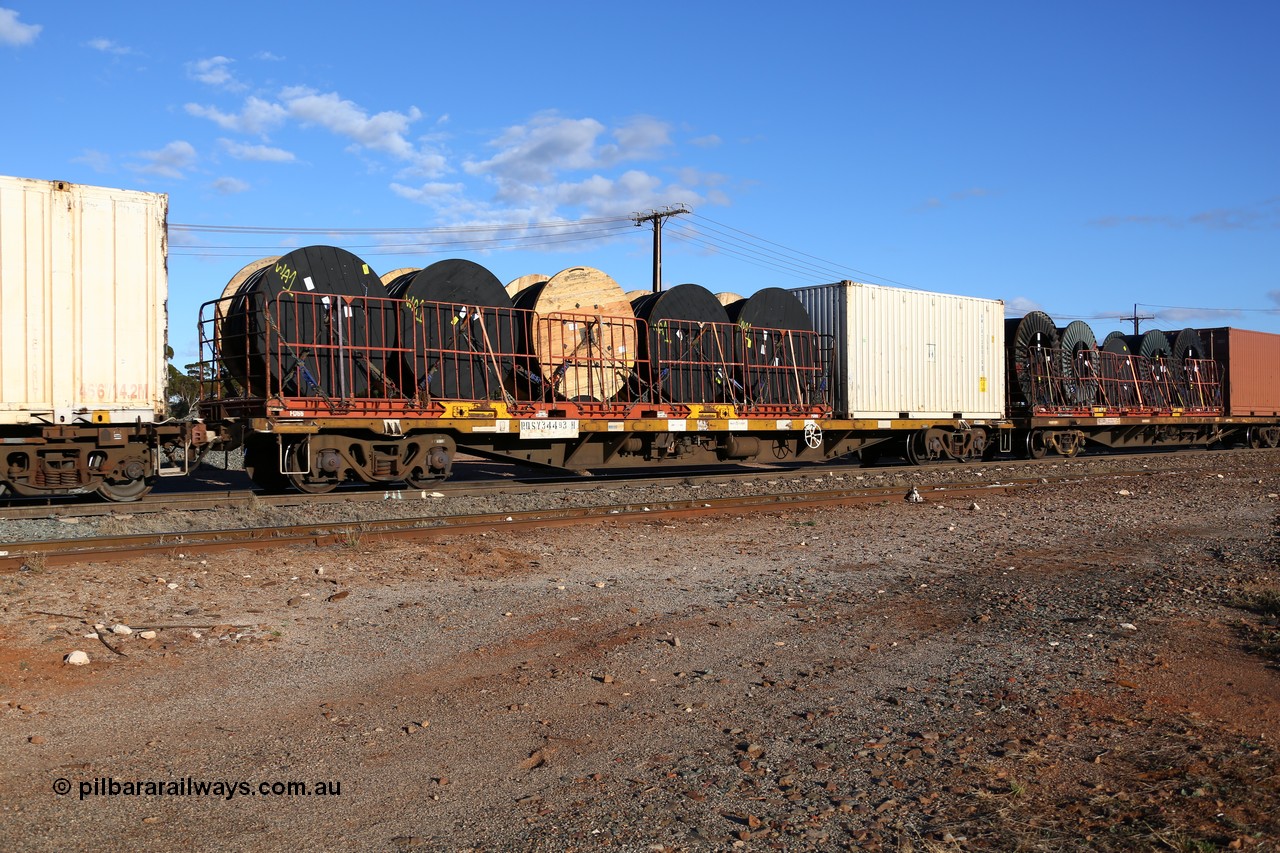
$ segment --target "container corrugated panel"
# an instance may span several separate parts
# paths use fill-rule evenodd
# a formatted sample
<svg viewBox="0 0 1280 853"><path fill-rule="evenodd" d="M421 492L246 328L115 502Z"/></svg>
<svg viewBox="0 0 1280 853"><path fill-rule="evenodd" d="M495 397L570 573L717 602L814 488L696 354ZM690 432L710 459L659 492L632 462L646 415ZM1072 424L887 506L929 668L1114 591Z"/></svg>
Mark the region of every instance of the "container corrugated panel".
<svg viewBox="0 0 1280 853"><path fill-rule="evenodd" d="M1209 349L1209 356L1218 361L1223 384L1224 413L1229 416L1280 416L1280 335L1232 328L1202 329L1201 334Z"/></svg>
<svg viewBox="0 0 1280 853"><path fill-rule="evenodd" d="M829 370L835 415L844 418L935 418L998 419L1003 414L1005 373L1003 302L846 281L792 290L809 312L816 330L832 343Z"/></svg>
<svg viewBox="0 0 1280 853"><path fill-rule="evenodd" d="M153 421L164 415L167 276L166 259L167 195L0 176L0 424Z"/></svg>

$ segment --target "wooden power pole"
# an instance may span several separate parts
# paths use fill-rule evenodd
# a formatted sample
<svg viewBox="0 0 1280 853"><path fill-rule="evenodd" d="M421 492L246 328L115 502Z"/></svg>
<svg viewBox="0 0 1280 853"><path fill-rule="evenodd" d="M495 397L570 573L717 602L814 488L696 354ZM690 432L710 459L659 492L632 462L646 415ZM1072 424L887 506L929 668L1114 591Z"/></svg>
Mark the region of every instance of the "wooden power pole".
<svg viewBox="0 0 1280 853"><path fill-rule="evenodd" d="M661 266L662 262L661 239L662 227L666 218L691 212L681 204L675 207L667 207L660 211L651 211L647 214L636 214L635 219L635 225L640 226L647 222L653 222L653 269L652 292L660 292L662 288L662 281Z"/></svg>

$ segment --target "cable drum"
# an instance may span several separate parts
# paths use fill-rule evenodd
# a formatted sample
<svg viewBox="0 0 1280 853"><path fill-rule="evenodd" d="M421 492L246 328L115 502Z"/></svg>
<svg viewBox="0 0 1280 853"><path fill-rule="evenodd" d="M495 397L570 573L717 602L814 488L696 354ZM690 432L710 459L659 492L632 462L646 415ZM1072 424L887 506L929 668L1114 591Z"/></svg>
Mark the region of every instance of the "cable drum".
<svg viewBox="0 0 1280 853"><path fill-rule="evenodd" d="M1098 374L1097 342L1093 332L1087 323L1076 319L1059 332L1059 356L1064 392L1069 402L1085 405L1093 405L1099 391Z"/></svg>
<svg viewBox="0 0 1280 853"><path fill-rule="evenodd" d="M1009 369L1012 375L1010 385L1020 391L1022 401L1031 406L1046 406L1055 404L1053 385L1051 381L1054 354L1058 347L1057 331L1053 321L1045 312L1033 311L1021 318L1007 319L1005 330L1009 351Z"/></svg>
<svg viewBox="0 0 1280 853"><path fill-rule="evenodd" d="M1171 332L1165 333L1171 349L1171 363L1178 393L1184 406L1203 405L1202 394L1198 392L1198 377L1189 368L1188 361L1205 359L1207 350L1198 331L1192 328L1185 328L1177 333Z"/></svg>
<svg viewBox="0 0 1280 853"><path fill-rule="evenodd" d="M644 321L646 333L640 336L640 357L637 370L641 380L641 394L655 402L660 400L677 403L708 403L725 401L727 395L725 371L731 363L733 337L726 310L710 291L696 284L683 284L657 293L647 293L633 300L632 305L637 318Z"/></svg>
<svg viewBox="0 0 1280 853"><path fill-rule="evenodd" d="M795 295L781 288L769 287L726 306L729 321L738 326L733 357L737 371L734 396L742 395L749 404L807 404L808 380L821 374L821 360L808 311ZM791 332L811 333L797 336Z"/></svg>
<svg viewBox="0 0 1280 853"><path fill-rule="evenodd" d="M550 277L544 274L536 273L521 276L509 282L505 286L505 291L512 300L522 291L534 285L545 283Z"/></svg>
<svg viewBox="0 0 1280 853"><path fill-rule="evenodd" d="M635 360L637 334L632 307L620 285L603 271L589 267L574 267L559 272L546 281L532 284L515 295L515 308L527 311L533 327L529 330L530 378L531 392L545 399L553 395L568 400L612 400L632 376Z"/></svg>
<svg viewBox="0 0 1280 853"><path fill-rule="evenodd" d="M1130 350L1143 358L1139 363L1141 372L1146 372L1142 378L1149 379L1151 384L1151 394L1147 402L1151 405L1161 407L1171 405L1176 375L1172 367L1172 352L1167 335L1159 330L1151 330L1140 336L1130 336L1128 340Z"/></svg>
<svg viewBox="0 0 1280 853"><path fill-rule="evenodd" d="M341 399L382 395L387 392L386 347L395 345L397 322L391 309L364 301L364 297L380 297L386 295L380 279L360 257L332 246L309 246L288 253L250 274L236 291L220 324L224 366L250 397L274 395Z"/></svg>
<svg viewBox="0 0 1280 853"><path fill-rule="evenodd" d="M439 399L485 400L502 399L512 381L524 337L516 321L511 298L498 278L486 268L466 259L441 260L419 271L410 271L388 283L390 296L403 302L410 319L406 321L405 337L407 381L403 385Z"/></svg>
<svg viewBox="0 0 1280 853"><path fill-rule="evenodd" d="M1106 405L1114 407L1130 407L1138 404L1140 399L1137 391L1138 371L1132 359L1127 336L1122 331L1113 331L1107 335L1100 349L1100 373L1103 401Z"/></svg>

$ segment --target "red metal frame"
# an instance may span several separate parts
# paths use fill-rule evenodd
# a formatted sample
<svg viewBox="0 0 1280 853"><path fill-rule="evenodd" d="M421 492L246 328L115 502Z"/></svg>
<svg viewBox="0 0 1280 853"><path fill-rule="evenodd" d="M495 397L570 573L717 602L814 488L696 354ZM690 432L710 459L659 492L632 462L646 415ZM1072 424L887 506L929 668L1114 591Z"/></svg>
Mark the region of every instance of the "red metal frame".
<svg viewBox="0 0 1280 853"><path fill-rule="evenodd" d="M1189 415L1218 416L1222 414L1222 396L1217 364L1212 359L1185 359L1179 364L1161 359L1086 349L1075 354L1073 375L1066 375L1059 352L1046 350L1046 358L1028 363L1036 399L1027 409L1036 416L1107 417L1139 417Z"/></svg>
<svg viewBox="0 0 1280 853"><path fill-rule="evenodd" d="M651 332L643 320L594 314L555 313L368 297L333 297L314 292L287 292L265 300L259 295L228 297L202 305L200 324L202 403L207 416L338 418L428 418L444 416L446 403L505 403L512 416L611 419L687 416L698 406L726 405L741 417L820 417L830 413L817 333L719 324L666 321L665 333L712 335L719 344L713 353L677 351L673 358L637 359L639 338ZM693 383L662 381L704 370L718 386L714 399L678 399Z"/></svg>

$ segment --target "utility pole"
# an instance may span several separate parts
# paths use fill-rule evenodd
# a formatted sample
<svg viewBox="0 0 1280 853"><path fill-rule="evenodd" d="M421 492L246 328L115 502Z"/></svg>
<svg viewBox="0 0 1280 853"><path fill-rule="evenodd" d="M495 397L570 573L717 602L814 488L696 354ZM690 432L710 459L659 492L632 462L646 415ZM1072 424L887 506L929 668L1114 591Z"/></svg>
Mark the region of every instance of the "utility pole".
<svg viewBox="0 0 1280 853"><path fill-rule="evenodd" d="M1130 321L1133 323L1134 333L1135 338L1140 334L1139 325L1141 320L1155 319L1154 315L1138 315L1138 305L1134 303L1133 314L1129 317L1122 317L1118 319Z"/></svg>
<svg viewBox="0 0 1280 853"><path fill-rule="evenodd" d="M635 214L635 226L640 226L647 222L653 222L653 272L652 291L656 293L662 291L661 265L662 261L661 242L661 234L664 220L672 216L691 212L681 204L674 207L669 206L660 211L655 210L645 214Z"/></svg>

